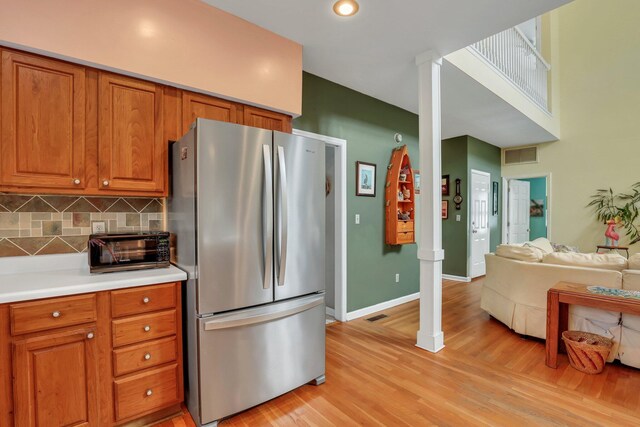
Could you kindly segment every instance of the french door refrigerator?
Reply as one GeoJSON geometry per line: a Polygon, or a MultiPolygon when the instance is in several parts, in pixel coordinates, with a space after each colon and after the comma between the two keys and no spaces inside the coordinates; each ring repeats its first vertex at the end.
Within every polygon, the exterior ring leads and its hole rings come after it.
{"type": "Polygon", "coordinates": [[[185,296],[186,398],[188,409],[198,425],[216,425],[218,420],[259,404],[309,382],[324,383],[325,363],[324,247],[325,207],[325,150],[322,142],[289,134],[198,118],[187,134],[172,146],[172,183],[168,206],[169,229],[176,237],[176,263],[188,273],[185,296]]]}

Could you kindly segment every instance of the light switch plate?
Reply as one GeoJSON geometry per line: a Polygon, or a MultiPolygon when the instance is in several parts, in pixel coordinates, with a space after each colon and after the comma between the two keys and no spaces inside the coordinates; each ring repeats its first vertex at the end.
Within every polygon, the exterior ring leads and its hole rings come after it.
{"type": "Polygon", "coordinates": [[[461,215],[457,214],[456,217],[456,221],[459,222],[461,221],[461,215]]]}
{"type": "Polygon", "coordinates": [[[355,224],[360,224],[360,216],[359,214],[355,214],[355,224]]]}

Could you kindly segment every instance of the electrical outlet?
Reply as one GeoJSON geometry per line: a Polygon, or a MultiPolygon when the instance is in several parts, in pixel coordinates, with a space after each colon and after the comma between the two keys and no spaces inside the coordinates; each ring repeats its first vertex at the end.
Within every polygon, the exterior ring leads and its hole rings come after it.
{"type": "Polygon", "coordinates": [[[462,215],[458,214],[456,216],[456,221],[459,222],[461,221],[461,216],[462,215]]]}
{"type": "Polygon", "coordinates": [[[360,216],[359,214],[355,214],[355,224],[360,224],[360,216]]]}
{"type": "Polygon", "coordinates": [[[395,282],[398,283],[399,283],[400,279],[400,277],[399,273],[396,273],[395,276],[395,282]]]}
{"type": "Polygon", "coordinates": [[[93,221],[91,224],[92,229],[92,233],[95,234],[106,233],[106,222],[104,221],[93,221]]]}

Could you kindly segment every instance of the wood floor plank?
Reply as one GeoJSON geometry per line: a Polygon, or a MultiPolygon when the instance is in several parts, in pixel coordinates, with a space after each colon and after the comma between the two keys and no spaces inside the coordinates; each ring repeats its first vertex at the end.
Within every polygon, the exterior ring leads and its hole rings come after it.
{"type": "MultiPolygon", "coordinates": [[[[640,371],[618,364],[608,364],[601,375],[586,375],[571,368],[565,355],[560,355],[558,370],[545,367],[545,346],[542,340],[519,336],[478,308],[482,279],[469,283],[447,281],[443,282],[443,325],[446,347],[435,355],[414,346],[419,320],[419,306],[417,301],[383,311],[388,317],[374,322],[359,319],[348,323],[333,323],[327,327],[327,382],[320,386],[305,386],[223,421],[220,426],[390,426],[458,426],[462,425],[511,426],[517,425],[610,426],[640,426],[640,371]]],[[[190,427],[194,424],[187,413],[160,427],[190,427]]]]}

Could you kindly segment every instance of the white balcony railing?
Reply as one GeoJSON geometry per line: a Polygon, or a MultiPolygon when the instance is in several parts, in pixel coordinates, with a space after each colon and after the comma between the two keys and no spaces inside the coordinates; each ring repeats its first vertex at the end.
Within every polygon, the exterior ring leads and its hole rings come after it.
{"type": "Polygon", "coordinates": [[[513,27],[469,46],[469,48],[491,63],[494,67],[513,83],[533,101],[545,110],[549,112],[547,87],[548,73],[551,67],[542,57],[536,48],[517,27],[513,27]]]}

